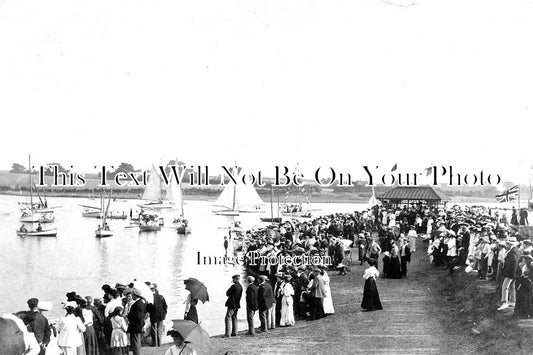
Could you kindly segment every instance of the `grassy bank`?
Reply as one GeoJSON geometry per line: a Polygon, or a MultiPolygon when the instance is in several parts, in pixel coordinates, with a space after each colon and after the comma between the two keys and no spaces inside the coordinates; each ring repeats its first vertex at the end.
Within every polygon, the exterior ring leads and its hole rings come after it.
{"type": "Polygon", "coordinates": [[[447,332],[453,337],[458,344],[474,347],[476,353],[483,354],[532,354],[533,340],[531,336],[531,328],[528,330],[520,328],[518,318],[513,315],[513,307],[503,311],[496,311],[499,306],[500,293],[496,291],[495,283],[491,281],[477,280],[477,273],[465,273],[462,267],[452,275],[448,275],[448,271],[434,270],[429,274],[428,283],[436,286],[434,293],[442,298],[442,312],[438,315],[441,322],[446,325],[447,332]]]}

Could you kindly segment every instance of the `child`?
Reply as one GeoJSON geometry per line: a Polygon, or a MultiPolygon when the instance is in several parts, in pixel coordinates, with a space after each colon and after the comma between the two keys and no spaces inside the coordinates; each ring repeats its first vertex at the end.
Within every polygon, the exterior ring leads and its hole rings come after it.
{"type": "Polygon", "coordinates": [[[128,344],[127,325],[124,319],[121,315],[123,311],[122,307],[119,306],[114,309],[110,315],[110,317],[112,328],[110,346],[113,350],[113,354],[118,355],[128,355],[128,344]]]}

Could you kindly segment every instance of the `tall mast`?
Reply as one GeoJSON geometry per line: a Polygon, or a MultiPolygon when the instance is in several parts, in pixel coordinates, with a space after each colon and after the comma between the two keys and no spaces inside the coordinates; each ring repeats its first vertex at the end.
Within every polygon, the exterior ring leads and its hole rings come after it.
{"type": "MultiPolygon", "coordinates": [[[[236,191],[237,185],[236,183],[234,184],[233,199],[232,210],[235,211],[236,203],[236,191]]],[[[235,163],[235,170],[237,170],[237,173],[238,175],[238,170],[236,165],[236,161],[235,163]]]]}
{"type": "Polygon", "coordinates": [[[273,217],[274,219],[273,214],[273,186],[271,183],[271,194],[270,198],[271,210],[271,220],[273,223],[273,217]]]}
{"type": "Polygon", "coordinates": [[[279,218],[280,203],[279,192],[277,195],[277,217],[279,218]]]}
{"type": "MultiPolygon", "coordinates": [[[[182,180],[179,185],[180,193],[181,214],[181,218],[184,219],[185,219],[184,215],[184,211],[183,190],[181,185],[183,182],[183,180],[182,180]]],[[[178,165],[178,173],[179,171],[178,159],[176,156],[175,164],[178,165]]],[[[197,178],[200,179],[200,176],[197,178]]],[[[177,184],[177,179],[176,182],[177,184]]]]}
{"type": "Polygon", "coordinates": [[[28,157],[29,167],[29,172],[30,190],[30,206],[33,216],[33,198],[32,189],[33,185],[32,178],[31,159],[31,155],[29,153],[28,157]]]}

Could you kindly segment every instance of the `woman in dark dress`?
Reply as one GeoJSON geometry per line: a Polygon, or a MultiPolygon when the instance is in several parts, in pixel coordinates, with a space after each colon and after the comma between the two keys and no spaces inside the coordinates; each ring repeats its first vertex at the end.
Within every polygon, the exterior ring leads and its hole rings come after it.
{"type": "Polygon", "coordinates": [[[197,310],[196,307],[198,300],[196,299],[192,299],[192,297],[190,293],[189,294],[185,302],[186,305],[184,319],[187,320],[193,321],[193,322],[198,324],[199,323],[197,310]]]}
{"type": "Polygon", "coordinates": [[[385,251],[383,257],[382,262],[383,260],[383,278],[387,278],[391,277],[389,275],[390,257],[390,253],[389,251],[385,251]]]}
{"type": "Polygon", "coordinates": [[[399,249],[397,246],[395,241],[393,240],[391,243],[390,260],[387,275],[387,277],[393,279],[397,279],[401,278],[401,271],[400,260],[399,249]]]}
{"type": "Polygon", "coordinates": [[[376,284],[376,280],[379,276],[379,271],[375,268],[376,263],[375,259],[369,259],[368,262],[370,267],[365,270],[363,277],[365,281],[363,296],[361,307],[364,311],[370,311],[379,310],[383,309],[380,300],[379,295],[376,284]]]}
{"type": "Polygon", "coordinates": [[[515,315],[524,318],[528,318],[533,316],[533,299],[532,290],[533,272],[532,265],[533,257],[527,255],[523,255],[520,260],[520,264],[519,264],[522,269],[521,275],[516,282],[516,302],[514,312],[515,315]]]}

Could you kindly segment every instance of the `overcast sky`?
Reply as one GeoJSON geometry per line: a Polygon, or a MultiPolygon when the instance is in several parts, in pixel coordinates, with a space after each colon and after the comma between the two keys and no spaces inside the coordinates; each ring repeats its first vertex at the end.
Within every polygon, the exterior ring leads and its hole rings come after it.
{"type": "Polygon", "coordinates": [[[94,165],[111,165],[126,161],[142,169],[177,157],[189,163],[215,166],[236,162],[250,169],[270,170],[273,165],[300,164],[306,173],[320,166],[330,166],[362,176],[362,164],[422,170],[430,164],[453,165],[466,172],[490,171],[500,173],[504,179],[526,182],[532,170],[533,32],[533,0],[308,0],[124,1],[78,1],[0,0],[0,169],[9,169],[13,162],[25,163],[30,152],[36,166],[54,161],[86,171],[94,165]]]}

